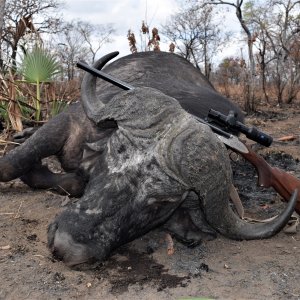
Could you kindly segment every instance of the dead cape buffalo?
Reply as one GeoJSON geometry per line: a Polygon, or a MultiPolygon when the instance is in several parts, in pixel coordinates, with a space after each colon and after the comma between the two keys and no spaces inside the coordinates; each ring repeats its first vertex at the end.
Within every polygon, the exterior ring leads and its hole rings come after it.
{"type": "MultiPolygon", "coordinates": [[[[226,114],[231,110],[235,110],[242,121],[242,112],[227,99],[218,94],[201,73],[184,59],[174,54],[166,53],[147,52],[127,56],[113,62],[105,68],[106,72],[137,87],[130,91],[124,91],[107,83],[88,74],[83,79],[81,91],[81,104],[75,104],[43,126],[21,145],[10,152],[0,160],[0,181],[8,181],[18,177],[30,186],[36,188],[49,188],[67,192],[75,196],[83,194],[81,198],[58,215],[48,228],[48,245],[53,254],[71,266],[95,260],[103,260],[116,248],[163,224],[181,240],[195,242],[215,237],[217,232],[233,239],[257,239],[270,237],[278,232],[287,222],[293,211],[293,200],[277,218],[265,224],[250,224],[239,218],[229,206],[229,191],[232,184],[232,172],[226,148],[208,127],[196,121],[189,112],[203,118],[211,107],[226,114]],[[66,174],[55,174],[41,164],[41,159],[51,155],[57,155],[66,174]]],[[[95,67],[100,69],[117,53],[112,53],[96,62],[95,67]]]]}

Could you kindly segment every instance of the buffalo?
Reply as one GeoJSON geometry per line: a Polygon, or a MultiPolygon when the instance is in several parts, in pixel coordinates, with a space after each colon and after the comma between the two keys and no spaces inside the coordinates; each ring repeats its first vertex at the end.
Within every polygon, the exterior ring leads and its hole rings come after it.
{"type": "MultiPolygon", "coordinates": [[[[18,177],[31,187],[51,189],[80,198],[58,214],[48,228],[48,246],[54,256],[62,260],[69,266],[104,260],[113,250],[163,224],[178,239],[194,244],[214,238],[218,232],[229,238],[241,240],[258,239],[271,237],[283,228],[293,212],[296,198],[292,197],[285,210],[276,219],[264,224],[251,224],[239,218],[232,210],[229,200],[233,183],[230,161],[226,147],[207,125],[198,122],[193,116],[204,118],[211,107],[225,114],[233,110],[237,114],[239,121],[243,122],[243,115],[240,109],[218,93],[200,71],[183,58],[175,54],[159,52],[146,52],[126,56],[112,62],[104,68],[105,72],[134,86],[134,90],[124,91],[87,73],[83,79],[81,89],[81,101],[72,105],[40,128],[22,144],[0,159],[0,181],[8,181],[18,177]],[[55,174],[42,164],[42,159],[51,155],[57,156],[65,173],[55,174]]],[[[118,53],[114,52],[98,60],[93,67],[100,70],[118,53]]]]}

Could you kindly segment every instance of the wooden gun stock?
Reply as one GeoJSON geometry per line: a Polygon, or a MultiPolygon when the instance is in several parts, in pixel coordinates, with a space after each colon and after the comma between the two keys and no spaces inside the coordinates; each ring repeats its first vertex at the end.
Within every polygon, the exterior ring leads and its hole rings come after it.
{"type": "MultiPolygon", "coordinates": [[[[264,158],[258,155],[248,147],[249,153],[244,153],[240,152],[235,149],[231,148],[232,150],[241,155],[253,165],[257,171],[258,175],[258,185],[264,187],[268,188],[269,187],[273,187],[277,192],[284,200],[288,202],[295,189],[300,190],[300,180],[294,176],[282,170],[275,167],[271,167],[264,159],[264,158]]],[[[300,194],[299,192],[297,202],[295,210],[300,215],[300,194]]]]}

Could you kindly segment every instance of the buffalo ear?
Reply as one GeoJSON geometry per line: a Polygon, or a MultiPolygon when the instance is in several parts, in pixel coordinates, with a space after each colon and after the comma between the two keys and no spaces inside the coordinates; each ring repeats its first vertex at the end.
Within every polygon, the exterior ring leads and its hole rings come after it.
{"type": "MultiPolygon", "coordinates": [[[[87,114],[88,118],[97,123],[98,123],[97,117],[97,113],[106,106],[100,101],[96,95],[96,83],[97,77],[89,73],[85,73],[81,86],[81,96],[82,104],[86,114],[87,114]]],[[[105,65],[108,62],[120,53],[116,51],[108,54],[102,57],[92,66],[100,71],[105,65]]]]}

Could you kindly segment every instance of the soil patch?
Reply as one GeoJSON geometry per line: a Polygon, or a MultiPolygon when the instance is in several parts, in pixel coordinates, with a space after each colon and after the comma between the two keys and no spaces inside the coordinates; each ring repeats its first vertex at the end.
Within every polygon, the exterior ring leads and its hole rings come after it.
{"type": "MultiPolygon", "coordinates": [[[[76,271],[53,259],[47,249],[46,227],[68,201],[63,197],[47,191],[32,190],[16,179],[10,183],[0,183],[0,262],[1,276],[0,299],[180,299],[194,297],[205,297],[213,299],[300,299],[300,233],[290,234],[280,233],[271,239],[254,241],[234,241],[219,237],[194,248],[189,248],[174,240],[175,253],[168,256],[165,232],[158,229],[120,248],[106,261],[88,270],[76,271]]],[[[295,107],[282,111],[276,108],[266,109],[262,112],[249,117],[247,122],[257,126],[273,136],[275,140],[271,148],[258,150],[272,166],[277,166],[300,178],[299,151],[299,140],[281,143],[275,141],[278,137],[290,134],[299,136],[300,110],[295,107]]],[[[252,166],[240,158],[233,162],[234,179],[248,215],[258,218],[267,218],[276,214],[286,206],[272,189],[261,189],[256,186],[257,176],[252,166]]]]}

